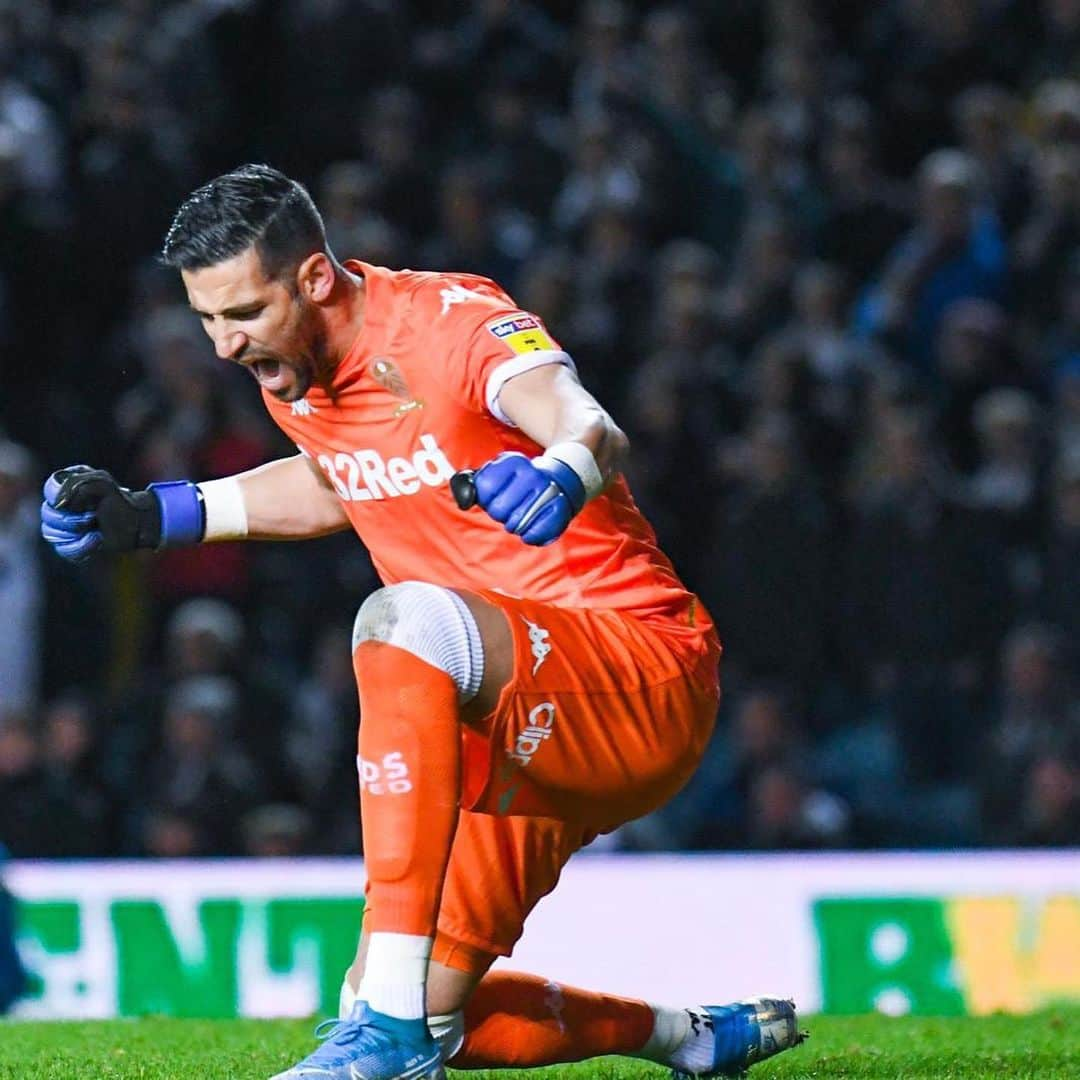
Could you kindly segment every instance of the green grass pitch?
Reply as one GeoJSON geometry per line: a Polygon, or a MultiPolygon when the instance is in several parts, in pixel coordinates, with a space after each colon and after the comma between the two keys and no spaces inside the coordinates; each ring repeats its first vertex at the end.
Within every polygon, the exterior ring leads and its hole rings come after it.
{"type": "MultiPolygon", "coordinates": [[[[869,1078],[895,1080],[956,1080],[1030,1078],[1034,1080],[1077,1080],[1080,1076],[1080,1009],[1062,1009],[1025,1017],[998,1016],[975,1019],[892,1019],[876,1016],[850,1018],[812,1017],[805,1023],[812,1035],[809,1042],[751,1070],[751,1080],[869,1078]]],[[[262,1080],[308,1053],[314,1045],[309,1021],[208,1021],[155,1019],[91,1022],[0,1022],[0,1079],[7,1080],[262,1080]]],[[[485,1077],[492,1080],[656,1080],[669,1074],[663,1068],[611,1058],[573,1066],[555,1066],[545,1070],[456,1073],[457,1078],[485,1077]]]]}

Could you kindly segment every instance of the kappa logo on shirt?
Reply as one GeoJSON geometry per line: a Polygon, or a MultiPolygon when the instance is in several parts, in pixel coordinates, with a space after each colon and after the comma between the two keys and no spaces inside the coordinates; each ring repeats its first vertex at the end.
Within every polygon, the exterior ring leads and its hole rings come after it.
{"type": "Polygon", "coordinates": [[[441,315],[445,315],[449,310],[451,306],[473,300],[489,299],[485,294],[468,289],[458,283],[440,291],[440,298],[442,302],[441,315]]]}
{"type": "Polygon", "coordinates": [[[308,416],[320,412],[316,407],[304,398],[291,402],[291,415],[296,416],[308,416]]]}
{"type": "Polygon", "coordinates": [[[386,459],[375,449],[361,449],[350,452],[339,452],[332,457],[328,454],[320,454],[317,459],[320,466],[326,473],[337,494],[345,502],[377,501],[418,493],[425,487],[437,487],[449,481],[455,470],[432,434],[421,434],[420,448],[407,458],[397,456],[386,459]]]}

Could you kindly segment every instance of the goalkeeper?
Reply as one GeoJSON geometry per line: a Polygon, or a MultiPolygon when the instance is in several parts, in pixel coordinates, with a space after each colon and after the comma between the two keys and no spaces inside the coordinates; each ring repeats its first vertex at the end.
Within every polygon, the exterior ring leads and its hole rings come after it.
{"type": "Polygon", "coordinates": [[[510,953],[534,904],[554,887],[567,858],[597,835],[660,806],[684,785],[704,752],[717,709],[719,644],[708,613],[679,580],[620,476],[627,438],[578,380],[572,362],[541,323],[489,279],[465,274],[397,271],[333,256],[320,217],[304,187],[267,166],[249,165],[213,180],[182,203],[163,244],[163,260],[180,271],[192,309],[223,361],[239,364],[258,382],[265,407],[299,452],[235,477],[200,483],[180,479],[129,492],[102,470],[70,465],[48,477],[42,509],[42,534],[63,558],[236,539],[301,539],[353,528],[368,549],[384,585],[359,605],[351,648],[361,704],[357,759],[368,883],[361,940],[342,987],[340,1015],[320,1048],[278,1078],[442,1078],[445,1061],[460,1069],[544,1065],[621,1053],[665,1063],[681,1075],[727,1075],[799,1041],[792,1003],[767,997],[724,1006],[674,1008],[557,986],[538,976],[488,971],[496,957],[510,953]]]}

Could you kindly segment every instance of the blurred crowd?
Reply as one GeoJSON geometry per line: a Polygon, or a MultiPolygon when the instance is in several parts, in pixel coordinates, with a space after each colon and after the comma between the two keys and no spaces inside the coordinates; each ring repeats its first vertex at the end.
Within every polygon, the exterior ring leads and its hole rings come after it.
{"type": "Polygon", "coordinates": [[[125,483],[224,476],[288,451],[241,374],[216,361],[173,276],[153,259],[177,202],[194,186],[246,160],[269,161],[307,183],[323,211],[335,254],[388,265],[473,271],[493,277],[544,319],[633,441],[631,486],[685,580],[703,595],[725,639],[723,708],[704,767],[672,805],[600,842],[629,850],[1080,844],[1080,3],[1075,0],[673,0],[402,2],[395,0],[3,0],[0,20],[0,839],[17,856],[328,853],[358,850],[351,617],[377,579],[351,533],[299,545],[216,545],[72,568],[45,551],[37,535],[38,489],[49,470],[76,461],[109,467],[125,483]]]}

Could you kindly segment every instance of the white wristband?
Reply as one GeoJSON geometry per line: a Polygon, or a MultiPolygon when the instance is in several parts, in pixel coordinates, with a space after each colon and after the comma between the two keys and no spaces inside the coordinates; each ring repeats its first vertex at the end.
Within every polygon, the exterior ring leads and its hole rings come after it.
{"type": "Polygon", "coordinates": [[[576,473],[583,484],[587,502],[601,493],[605,486],[605,481],[592,452],[584,444],[573,441],[566,441],[547,447],[544,452],[544,456],[554,458],[566,465],[576,473]]]}
{"type": "Polygon", "coordinates": [[[239,481],[235,476],[199,483],[197,486],[203,497],[205,521],[203,542],[245,539],[248,535],[248,524],[244,494],[239,481]]]}

